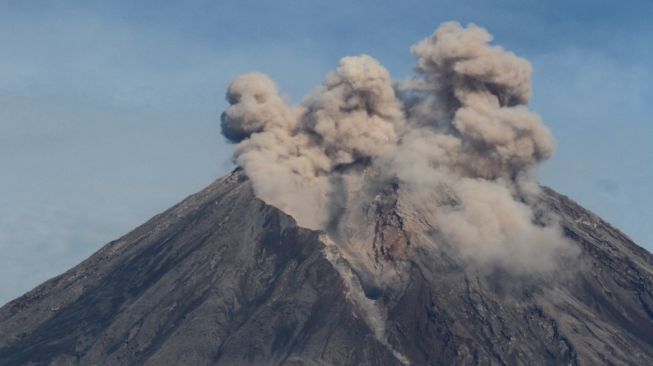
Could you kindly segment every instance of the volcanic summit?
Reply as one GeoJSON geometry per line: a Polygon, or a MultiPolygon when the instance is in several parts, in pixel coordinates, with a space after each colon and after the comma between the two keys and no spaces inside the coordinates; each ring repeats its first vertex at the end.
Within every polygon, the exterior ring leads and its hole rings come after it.
{"type": "Polygon", "coordinates": [[[612,226],[563,195],[536,183],[537,165],[554,154],[554,139],[538,115],[529,108],[531,64],[513,53],[491,43],[493,37],[482,27],[448,22],[410,49],[417,58],[414,78],[398,81],[371,55],[344,57],[336,69],[298,105],[290,104],[270,78],[258,72],[239,76],[227,88],[228,107],[221,116],[222,134],[235,145],[233,159],[237,169],[100,250],[79,265],[0,308],[0,365],[600,365],[653,365],[653,256],[612,226]]]}

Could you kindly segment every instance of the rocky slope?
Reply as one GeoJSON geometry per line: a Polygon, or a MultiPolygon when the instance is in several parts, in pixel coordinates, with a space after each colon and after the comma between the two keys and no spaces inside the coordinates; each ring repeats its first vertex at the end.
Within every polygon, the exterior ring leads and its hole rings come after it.
{"type": "Polygon", "coordinates": [[[379,215],[373,244],[380,260],[403,261],[408,282],[395,292],[366,290],[365,300],[383,310],[384,336],[372,328],[350,282],[327,257],[323,234],[297,227],[293,219],[254,197],[250,182],[237,170],[105,247],[79,265],[0,308],[0,365],[356,365],[549,364],[554,365],[653,364],[653,256],[604,221],[553,190],[544,189],[542,203],[559,215],[566,234],[580,250],[580,255],[548,278],[518,278],[504,272],[473,270],[447,254],[413,248],[410,256],[394,258],[392,246],[409,244],[411,235],[401,216],[390,203],[379,215]]]}

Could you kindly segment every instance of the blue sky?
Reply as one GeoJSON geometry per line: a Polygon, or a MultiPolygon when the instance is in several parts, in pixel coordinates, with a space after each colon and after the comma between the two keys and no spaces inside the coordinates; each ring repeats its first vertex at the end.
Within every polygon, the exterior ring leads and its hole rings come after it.
{"type": "Polygon", "coordinates": [[[397,79],[409,76],[414,62],[408,46],[427,36],[443,21],[473,22],[487,28],[503,46],[530,60],[534,68],[533,108],[541,114],[557,139],[557,153],[541,168],[540,181],[571,197],[618,227],[647,249],[653,250],[653,21],[653,2],[647,0],[618,2],[582,1],[344,1],[58,1],[0,0],[0,221],[0,304],[78,263],[107,242],[123,234],[231,169],[229,159],[231,148],[219,135],[219,113],[225,108],[224,87],[237,74],[256,70],[270,74],[293,101],[299,101],[343,56],[367,53],[380,60],[397,79]]]}

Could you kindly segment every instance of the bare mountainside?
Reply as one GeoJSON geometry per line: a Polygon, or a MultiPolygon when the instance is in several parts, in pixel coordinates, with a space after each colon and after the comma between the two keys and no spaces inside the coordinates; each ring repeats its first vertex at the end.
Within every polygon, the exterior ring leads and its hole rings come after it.
{"type": "Polygon", "coordinates": [[[452,256],[423,253],[406,258],[383,258],[384,248],[396,244],[399,237],[410,238],[405,219],[389,204],[378,216],[376,242],[382,260],[406,262],[407,284],[392,292],[365,291],[368,299],[384,311],[385,339],[370,326],[343,275],[327,257],[322,233],[298,227],[292,218],[256,198],[243,171],[235,171],[103,248],[76,267],[0,308],[0,365],[391,365],[516,364],[587,365],[610,364],[653,365],[653,256],[604,221],[553,190],[543,189],[542,202],[559,215],[565,234],[581,252],[557,280],[517,279],[506,273],[472,270],[452,256]]]}

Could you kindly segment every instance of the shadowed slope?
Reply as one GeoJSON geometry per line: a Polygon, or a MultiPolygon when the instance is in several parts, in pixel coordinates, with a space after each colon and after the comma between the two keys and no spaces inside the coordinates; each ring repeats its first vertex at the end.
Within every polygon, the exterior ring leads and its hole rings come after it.
{"type": "Polygon", "coordinates": [[[0,310],[0,365],[41,364],[146,364],[156,365],[253,364],[299,364],[301,360],[321,359],[324,364],[397,364],[392,355],[371,336],[365,325],[354,317],[338,274],[324,257],[317,233],[298,228],[288,216],[254,198],[250,187],[238,172],[218,181],[118,240],[109,244],[78,266],[38,287],[0,310]]]}

